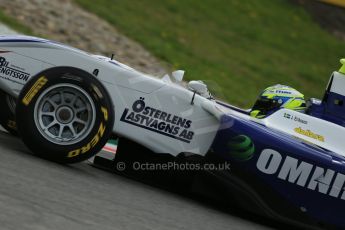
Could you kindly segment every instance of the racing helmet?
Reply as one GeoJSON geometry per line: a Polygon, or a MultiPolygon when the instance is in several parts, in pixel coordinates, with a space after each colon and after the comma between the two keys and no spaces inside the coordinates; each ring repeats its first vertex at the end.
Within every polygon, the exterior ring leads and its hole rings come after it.
{"type": "Polygon", "coordinates": [[[288,86],[278,84],[273,86],[266,88],[259,96],[250,113],[250,116],[257,118],[263,118],[273,113],[281,108],[284,108],[302,112],[304,112],[306,108],[306,103],[303,94],[296,90],[288,86]]]}

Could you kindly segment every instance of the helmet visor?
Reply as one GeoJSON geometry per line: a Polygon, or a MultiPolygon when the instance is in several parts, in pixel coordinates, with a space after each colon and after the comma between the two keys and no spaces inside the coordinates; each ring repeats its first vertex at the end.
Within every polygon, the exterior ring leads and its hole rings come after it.
{"type": "Polygon", "coordinates": [[[265,115],[269,113],[270,111],[278,109],[281,105],[277,100],[269,99],[259,98],[261,99],[258,99],[252,109],[254,112],[254,110],[258,110],[260,111],[260,115],[265,115]]]}

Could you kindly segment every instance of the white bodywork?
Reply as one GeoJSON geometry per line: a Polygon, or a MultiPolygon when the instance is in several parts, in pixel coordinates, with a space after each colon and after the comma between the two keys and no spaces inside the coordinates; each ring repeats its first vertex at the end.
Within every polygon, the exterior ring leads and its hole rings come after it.
{"type": "MultiPolygon", "coordinates": [[[[296,137],[344,156],[345,142],[341,140],[345,133],[345,128],[327,121],[294,111],[283,109],[264,119],[251,118],[248,114],[239,112],[196,94],[193,103],[191,103],[194,93],[177,84],[173,83],[167,75],[161,80],[139,72],[123,64],[105,57],[89,54],[80,50],[47,40],[29,37],[0,37],[0,60],[6,63],[0,63],[0,89],[17,98],[24,84],[33,76],[48,68],[62,66],[71,66],[85,71],[91,74],[98,70],[97,78],[102,82],[111,96],[115,113],[115,123],[112,131],[117,135],[127,137],[158,153],[168,153],[174,155],[184,152],[205,155],[209,149],[219,128],[220,120],[223,115],[229,114],[239,118],[259,123],[267,127],[296,137]],[[145,120],[134,121],[137,114],[132,108],[138,100],[144,103],[146,111],[145,120]],[[169,125],[177,130],[159,130],[146,124],[150,119],[159,123],[164,123],[161,128],[165,125],[169,125]],[[160,117],[162,113],[170,115],[169,119],[160,117]],[[132,120],[128,120],[132,113],[132,120]]],[[[331,90],[345,96],[345,76],[336,72],[334,74],[336,83],[332,86],[331,90]]],[[[182,79],[183,72],[175,72],[172,76],[176,79],[182,79]]]]}
{"type": "Polygon", "coordinates": [[[264,123],[267,127],[272,128],[291,135],[307,141],[314,144],[324,148],[332,151],[340,155],[345,156],[345,144],[344,140],[345,132],[345,128],[336,124],[298,112],[286,109],[282,109],[273,114],[269,118],[264,119],[264,123]]]}
{"type": "Polygon", "coordinates": [[[207,153],[218,129],[219,123],[217,119],[201,107],[201,103],[208,100],[198,95],[195,96],[194,105],[191,104],[192,92],[176,84],[166,82],[139,72],[114,60],[86,53],[82,51],[43,39],[16,36],[12,38],[8,37],[0,43],[0,57],[5,58],[5,66],[0,66],[0,88],[15,97],[18,96],[23,86],[31,77],[48,68],[59,66],[70,66],[81,69],[92,74],[96,68],[99,72],[97,77],[107,89],[113,102],[115,114],[115,123],[112,131],[118,135],[127,137],[147,147],[155,152],[176,155],[182,152],[189,152],[203,155],[207,153]],[[126,109],[128,110],[127,116],[133,111],[132,105],[140,99],[144,99],[145,107],[153,108],[147,116],[146,120],[135,122],[140,127],[120,120],[126,109]],[[151,118],[159,123],[163,122],[177,129],[169,136],[163,135],[167,131],[157,132],[155,127],[148,131],[146,123],[151,118]],[[170,118],[160,119],[163,112],[170,118]],[[156,109],[160,111],[155,113],[156,109]],[[176,124],[179,119],[180,123],[176,124]]]}

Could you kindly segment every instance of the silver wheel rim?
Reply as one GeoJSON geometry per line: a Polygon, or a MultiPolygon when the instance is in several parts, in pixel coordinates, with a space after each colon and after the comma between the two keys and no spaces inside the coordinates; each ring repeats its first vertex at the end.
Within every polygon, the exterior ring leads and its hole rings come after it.
{"type": "Polygon", "coordinates": [[[90,133],[95,122],[96,113],[95,106],[90,96],[81,88],[75,85],[69,84],[58,84],[44,90],[37,100],[34,110],[34,122],[39,131],[44,138],[53,143],[61,145],[72,145],[82,140],[90,133]]]}

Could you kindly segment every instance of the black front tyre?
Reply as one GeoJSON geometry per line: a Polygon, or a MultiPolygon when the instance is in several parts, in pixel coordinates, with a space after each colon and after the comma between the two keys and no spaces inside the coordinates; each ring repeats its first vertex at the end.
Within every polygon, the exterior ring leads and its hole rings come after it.
{"type": "Polygon", "coordinates": [[[40,73],[31,79],[23,88],[19,96],[16,110],[18,130],[24,142],[31,151],[41,157],[61,163],[75,163],[88,159],[100,151],[110,136],[112,132],[114,120],[114,109],[109,95],[103,85],[92,75],[82,70],[71,67],[54,67],[40,73]]]}

